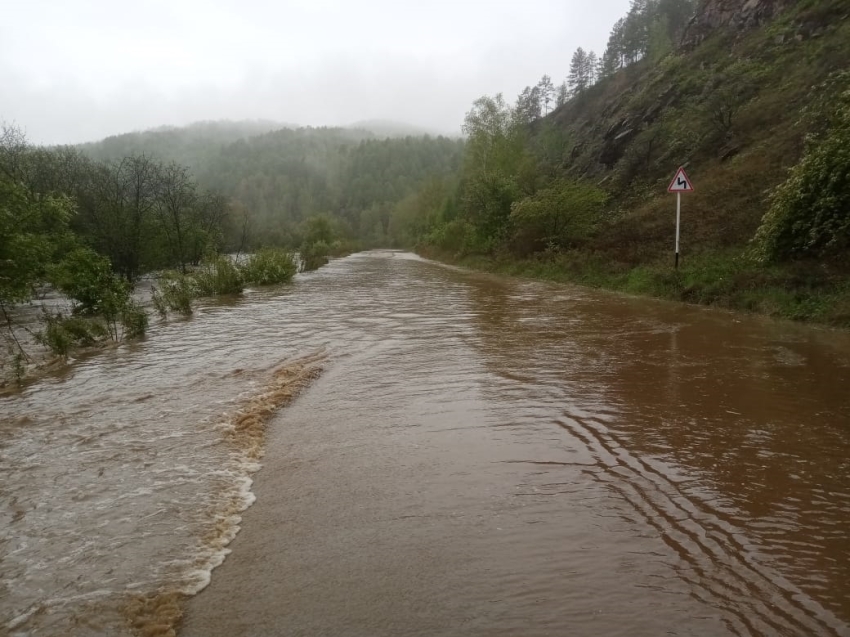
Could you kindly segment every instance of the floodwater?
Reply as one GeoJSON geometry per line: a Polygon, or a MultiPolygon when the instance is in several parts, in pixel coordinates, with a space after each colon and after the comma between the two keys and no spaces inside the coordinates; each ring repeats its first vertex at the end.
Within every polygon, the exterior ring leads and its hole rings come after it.
{"type": "Polygon", "coordinates": [[[467,635],[850,635],[850,334],[537,282],[498,278],[442,266],[399,252],[371,252],[340,259],[286,287],[247,292],[241,300],[203,306],[191,320],[156,324],[143,342],[94,355],[0,403],[0,635],[103,635],[168,634],[184,607],[183,637],[467,635]],[[291,370],[292,362],[312,368],[309,387],[268,421],[263,457],[241,438],[240,415],[269,396],[276,369],[291,370]],[[150,611],[163,598],[166,611],[150,611]]]}

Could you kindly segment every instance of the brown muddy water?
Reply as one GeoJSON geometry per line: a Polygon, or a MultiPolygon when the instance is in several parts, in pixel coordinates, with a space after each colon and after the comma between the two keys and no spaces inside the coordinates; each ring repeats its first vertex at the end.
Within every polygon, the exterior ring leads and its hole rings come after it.
{"type": "Polygon", "coordinates": [[[187,637],[465,635],[850,635],[850,335],[749,317],[451,269],[404,253],[370,252],[339,260],[287,287],[248,292],[237,302],[204,305],[191,320],[156,324],[143,342],[103,352],[0,402],[0,635],[131,635],[130,621],[149,634],[167,634],[178,614],[171,601],[188,594],[180,635],[187,637]],[[253,417],[268,420],[262,459],[253,417]],[[291,406],[271,414],[312,381],[291,406]]]}

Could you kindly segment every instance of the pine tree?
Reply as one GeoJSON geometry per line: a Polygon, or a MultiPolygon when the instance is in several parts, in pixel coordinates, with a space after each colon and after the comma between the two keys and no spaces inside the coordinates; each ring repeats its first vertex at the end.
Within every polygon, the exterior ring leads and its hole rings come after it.
{"type": "Polygon", "coordinates": [[[588,85],[591,86],[595,84],[598,80],[598,72],[599,60],[597,55],[594,51],[590,51],[587,56],[587,69],[588,85]]]}
{"type": "Polygon", "coordinates": [[[623,45],[624,53],[627,63],[633,63],[643,58],[647,50],[649,35],[649,6],[647,0],[632,0],[629,12],[624,22],[623,35],[623,45]]]}
{"type": "Polygon", "coordinates": [[[544,114],[548,114],[550,109],[550,105],[553,101],[555,97],[555,89],[550,76],[544,74],[537,86],[544,109],[544,114]]]}
{"type": "Polygon", "coordinates": [[[584,91],[588,86],[589,81],[588,74],[587,54],[582,47],[579,47],[573,55],[570,68],[570,72],[568,78],[568,83],[573,94],[576,95],[584,91]]]}
{"type": "Polygon", "coordinates": [[[527,86],[517,98],[516,105],[514,111],[515,118],[521,123],[529,123],[541,117],[542,113],[542,98],[540,86],[531,87],[527,86]]]}
{"type": "Polygon", "coordinates": [[[557,90],[556,103],[557,107],[563,106],[568,101],[569,97],[569,90],[566,80],[559,85],[557,90]]]}
{"type": "Polygon", "coordinates": [[[603,62],[606,76],[612,74],[625,65],[625,56],[624,35],[626,19],[622,18],[615,23],[610,34],[606,50],[603,56],[603,62]]]}
{"type": "Polygon", "coordinates": [[[607,48],[599,63],[597,72],[599,79],[604,79],[615,74],[619,67],[619,55],[607,48]]]}

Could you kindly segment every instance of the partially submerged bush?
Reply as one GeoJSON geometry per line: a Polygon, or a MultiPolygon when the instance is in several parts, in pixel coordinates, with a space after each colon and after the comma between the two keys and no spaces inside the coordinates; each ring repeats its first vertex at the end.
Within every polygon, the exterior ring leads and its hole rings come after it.
{"type": "Polygon", "coordinates": [[[68,356],[72,348],[82,346],[91,346],[107,337],[108,331],[104,324],[96,319],[76,316],[66,316],[60,313],[52,314],[45,311],[43,318],[46,328],[36,336],[37,340],[48,348],[53,354],[64,357],[68,356]]]}
{"type": "Polygon", "coordinates": [[[297,267],[294,255],[287,251],[271,248],[264,248],[249,257],[247,261],[240,268],[244,282],[256,285],[268,285],[289,282],[297,272],[297,267]]]}
{"type": "Polygon", "coordinates": [[[205,258],[197,272],[193,276],[196,285],[196,289],[199,296],[211,296],[242,293],[243,289],[243,280],[240,270],[228,256],[219,255],[205,258]]]}
{"type": "Polygon", "coordinates": [[[113,323],[114,329],[109,332],[114,340],[138,338],[144,335],[148,325],[148,316],[142,307],[133,301],[130,301],[122,307],[120,315],[120,323],[122,334],[118,332],[117,325],[113,323]]]}
{"type": "Polygon", "coordinates": [[[306,271],[315,270],[328,263],[328,256],[330,252],[330,246],[324,241],[321,240],[310,243],[306,243],[300,248],[301,267],[301,271],[306,271]]]}
{"type": "Polygon", "coordinates": [[[128,283],[113,274],[109,260],[88,248],[76,248],[58,263],[48,269],[48,279],[56,288],[75,302],[74,312],[87,315],[102,314],[116,314],[129,299],[131,287],[128,283]]]}
{"type": "Polygon", "coordinates": [[[48,277],[55,287],[74,302],[73,315],[69,317],[58,314],[44,313],[45,328],[38,339],[55,354],[66,357],[73,347],[92,345],[107,338],[117,342],[126,338],[137,338],[144,334],[148,324],[147,313],[131,299],[131,285],[113,273],[108,259],[87,248],[77,248],[48,270],[48,277]]]}
{"type": "Polygon", "coordinates": [[[195,285],[192,279],[185,275],[173,271],[163,272],[159,279],[158,285],[152,288],[152,300],[154,308],[164,319],[169,312],[176,312],[184,316],[189,316],[193,313],[192,302],[196,295],[195,285]]]}

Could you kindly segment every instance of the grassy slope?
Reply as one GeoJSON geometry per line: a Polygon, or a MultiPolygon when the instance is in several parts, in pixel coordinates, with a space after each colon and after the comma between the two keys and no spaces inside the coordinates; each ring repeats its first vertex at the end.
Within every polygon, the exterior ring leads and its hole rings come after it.
{"type": "Polygon", "coordinates": [[[771,267],[758,266],[746,257],[748,246],[766,210],[768,192],[785,179],[787,169],[799,160],[807,131],[800,122],[802,109],[812,100],[813,88],[850,60],[850,9],[844,0],[804,0],[761,28],[741,34],[716,33],[694,50],[671,56],[653,66],[646,60],[599,84],[551,115],[556,125],[567,131],[572,142],[564,160],[564,169],[573,175],[592,178],[614,194],[607,220],[592,239],[568,253],[542,255],[523,261],[495,258],[465,260],[467,264],[488,269],[666,298],[850,327],[850,269],[847,264],[805,263],[771,267]],[[683,197],[682,265],[678,272],[672,270],[676,199],[665,190],[679,164],[686,165],[697,191],[683,197]],[[714,122],[717,113],[731,113],[730,128],[714,122]],[[619,142],[613,138],[630,130],[619,142]]]}

